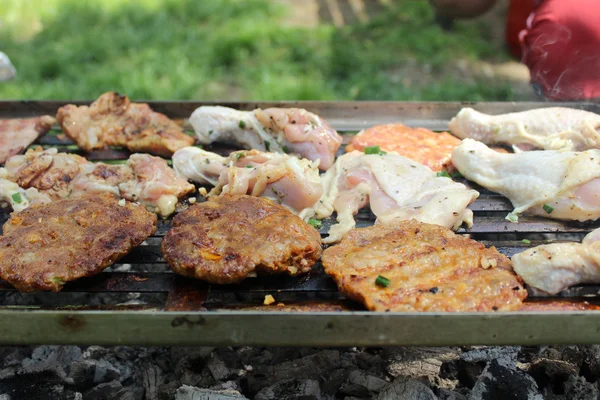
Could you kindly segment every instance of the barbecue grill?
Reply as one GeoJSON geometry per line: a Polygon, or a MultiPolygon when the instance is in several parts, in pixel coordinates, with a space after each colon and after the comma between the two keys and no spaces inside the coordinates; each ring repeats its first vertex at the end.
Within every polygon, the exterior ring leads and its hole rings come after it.
{"type": "MultiPolygon", "coordinates": [[[[314,272],[301,278],[277,277],[249,279],[239,285],[216,286],[177,276],[171,272],[160,252],[160,240],[172,225],[169,220],[159,220],[156,234],[133,251],[108,272],[67,284],[62,292],[83,292],[93,295],[128,293],[163,294],[164,304],[154,305],[112,304],[96,307],[82,303],[57,306],[41,301],[35,304],[0,305],[0,344],[201,345],[368,346],[415,345],[533,344],[600,343],[600,285],[587,285],[571,288],[554,297],[544,297],[531,292],[524,311],[512,312],[451,313],[385,313],[364,311],[360,306],[346,301],[319,266],[314,272]],[[277,302],[267,307],[261,304],[266,295],[272,295],[277,302]],[[121,264],[132,264],[128,272],[117,272],[121,264]]],[[[447,129],[448,122],[462,107],[469,106],[486,113],[497,114],[553,106],[566,106],[600,113],[600,103],[536,103],[314,102],[279,102],[275,103],[218,103],[242,110],[271,107],[301,107],[320,115],[345,136],[376,124],[398,122],[440,131],[447,129]]],[[[553,241],[578,240],[600,224],[563,222],[536,217],[520,217],[518,225],[503,219],[512,208],[506,198],[477,187],[482,195],[469,207],[475,212],[473,229],[460,228],[459,232],[498,248],[500,252],[510,256],[528,247],[553,241]]],[[[0,101],[0,118],[29,117],[54,113],[67,102],[51,101],[0,101]]],[[[38,142],[43,146],[85,155],[89,160],[115,162],[128,158],[129,152],[113,149],[83,154],[56,129],[38,142]]],[[[153,109],[183,123],[196,107],[216,103],[196,102],[148,102],[153,109]]],[[[365,209],[356,216],[357,227],[372,226],[375,216],[365,209]]],[[[0,281],[0,292],[15,292],[8,283],[0,281]]],[[[322,232],[327,232],[333,220],[323,220],[322,232]]],[[[0,210],[0,222],[5,222],[9,214],[0,210]]],[[[217,152],[226,152],[226,148],[212,148],[217,152]]]]}

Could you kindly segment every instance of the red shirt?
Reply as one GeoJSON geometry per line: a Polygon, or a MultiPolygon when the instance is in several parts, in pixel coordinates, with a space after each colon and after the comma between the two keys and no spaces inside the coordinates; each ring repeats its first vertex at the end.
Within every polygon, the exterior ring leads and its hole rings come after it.
{"type": "MultiPolygon", "coordinates": [[[[533,11],[529,17],[525,28],[519,36],[523,51],[522,62],[529,67],[532,81],[539,84],[548,98],[556,100],[564,100],[600,98],[600,0],[543,0],[533,11]]],[[[513,2],[521,2],[525,0],[513,0],[513,2]]]]}

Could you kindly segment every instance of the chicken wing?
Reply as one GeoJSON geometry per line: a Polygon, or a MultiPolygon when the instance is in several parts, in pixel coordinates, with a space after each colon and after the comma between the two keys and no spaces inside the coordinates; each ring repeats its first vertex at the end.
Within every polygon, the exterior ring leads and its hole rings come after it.
{"type": "Polygon", "coordinates": [[[600,150],[593,149],[582,152],[549,151],[538,151],[513,154],[502,154],[494,151],[482,143],[471,139],[466,139],[452,152],[452,162],[462,175],[488,189],[506,196],[512,203],[515,208],[507,219],[516,221],[518,214],[525,213],[558,219],[585,221],[600,219],[600,150]]]}
{"type": "Polygon", "coordinates": [[[504,144],[513,145],[516,149],[527,150],[534,148],[549,150],[581,151],[593,148],[600,148],[600,116],[589,111],[558,107],[552,107],[494,116],[481,113],[470,108],[463,108],[450,122],[449,126],[452,133],[461,138],[471,138],[489,144],[504,144]]]}
{"type": "Polygon", "coordinates": [[[177,176],[164,159],[144,154],[132,154],[125,165],[111,165],[100,163],[92,163],[77,155],[57,152],[55,148],[45,150],[40,148],[28,150],[24,155],[14,156],[6,162],[6,178],[25,189],[34,188],[52,200],[77,197],[89,193],[99,193],[108,192],[127,200],[141,202],[154,212],[166,217],[174,212],[179,198],[195,190],[194,186],[181,177],[177,176]]]}
{"type": "Polygon", "coordinates": [[[199,183],[209,183],[215,186],[208,196],[214,196],[224,194],[245,194],[268,198],[287,207],[304,219],[307,216],[320,198],[323,192],[321,181],[316,163],[285,154],[262,152],[255,150],[233,152],[229,157],[222,157],[216,154],[194,147],[189,147],[180,150],[173,155],[173,165],[178,174],[199,183]]]}
{"type": "Polygon", "coordinates": [[[584,283],[600,283],[600,229],[596,229],[585,237],[581,243],[555,243],[534,247],[513,256],[512,260],[514,269],[528,285],[535,288],[551,294],[556,294],[571,286],[584,283]]]}
{"type": "Polygon", "coordinates": [[[58,110],[57,119],[66,135],[70,138],[81,148],[86,151],[114,146],[121,146],[126,147],[133,152],[146,152],[169,157],[179,149],[194,144],[194,139],[186,134],[181,127],[162,114],[152,111],[148,104],[140,103],[131,103],[127,96],[121,96],[113,91],[103,94],[89,106],[66,105],[58,110]]]}
{"type": "Polygon", "coordinates": [[[369,204],[379,223],[388,223],[395,220],[415,219],[422,222],[440,225],[448,228],[457,229],[464,221],[467,225],[472,226],[473,212],[466,207],[480,195],[477,191],[466,188],[463,184],[457,183],[448,178],[439,176],[425,166],[395,153],[377,154],[365,154],[355,151],[339,157],[333,167],[325,173],[323,178],[324,194],[313,211],[318,219],[329,217],[335,210],[339,224],[332,226],[324,243],[338,242],[346,232],[355,227],[354,215],[363,207],[369,204]]]}
{"type": "Polygon", "coordinates": [[[259,109],[252,111],[240,111],[226,107],[214,106],[204,106],[195,110],[189,120],[197,134],[198,142],[208,144],[218,141],[228,141],[236,143],[248,149],[288,153],[314,161],[320,160],[319,166],[320,170],[327,170],[334,162],[336,153],[342,142],[341,136],[322,119],[316,115],[303,109],[289,108],[271,108],[263,110],[259,109]]]}
{"type": "Polygon", "coordinates": [[[52,117],[48,116],[42,116],[33,118],[0,120],[0,164],[5,163],[8,158],[21,152],[41,136],[47,133],[56,120],[52,117]]]}

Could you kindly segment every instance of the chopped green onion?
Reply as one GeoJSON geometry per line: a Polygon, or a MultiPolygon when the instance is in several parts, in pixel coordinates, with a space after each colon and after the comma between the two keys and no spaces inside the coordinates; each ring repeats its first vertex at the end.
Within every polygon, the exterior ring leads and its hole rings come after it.
{"type": "Polygon", "coordinates": [[[513,223],[517,223],[518,221],[518,216],[514,214],[510,213],[512,214],[508,214],[506,217],[507,220],[513,223]]]}
{"type": "Polygon", "coordinates": [[[267,152],[270,151],[270,142],[268,141],[264,141],[265,147],[265,148],[267,152]]]}
{"type": "Polygon", "coordinates": [[[530,244],[531,242],[531,241],[527,239],[523,239],[522,242],[525,244],[530,244]]]}
{"type": "Polygon", "coordinates": [[[11,197],[14,202],[18,204],[21,204],[23,200],[20,193],[16,192],[18,193],[14,193],[11,197]]]}
{"type": "Polygon", "coordinates": [[[451,175],[452,178],[455,179],[459,179],[463,178],[463,175],[459,172],[458,171],[452,174],[451,175]]]}
{"type": "Polygon", "coordinates": [[[555,209],[551,206],[547,204],[544,204],[543,207],[543,209],[546,213],[551,214],[554,210],[555,209]]]}
{"type": "Polygon", "coordinates": [[[386,287],[390,284],[390,280],[380,275],[376,278],[375,283],[376,285],[382,287],[386,287]]]}
{"type": "Polygon", "coordinates": [[[253,166],[251,165],[246,165],[245,169],[246,168],[253,168],[253,166]]]}
{"type": "Polygon", "coordinates": [[[244,157],[245,157],[245,153],[241,152],[236,154],[236,159],[238,160],[244,157]]]}
{"type": "Polygon", "coordinates": [[[243,129],[246,127],[246,123],[242,120],[240,120],[239,122],[239,126],[242,130],[243,129]]]}
{"type": "Polygon", "coordinates": [[[283,152],[287,154],[289,153],[289,151],[288,147],[284,145],[282,148],[283,152]]]}
{"type": "Polygon", "coordinates": [[[439,177],[444,177],[449,178],[451,179],[452,177],[448,172],[444,170],[444,171],[437,172],[436,176],[439,177]]]}
{"type": "Polygon", "coordinates": [[[315,228],[319,229],[322,225],[322,222],[320,220],[311,218],[310,220],[309,218],[308,224],[309,224],[315,228]]]}
{"type": "Polygon", "coordinates": [[[387,154],[386,152],[381,150],[379,145],[375,145],[377,146],[369,146],[364,148],[364,154],[370,154],[383,155],[387,154]]]}

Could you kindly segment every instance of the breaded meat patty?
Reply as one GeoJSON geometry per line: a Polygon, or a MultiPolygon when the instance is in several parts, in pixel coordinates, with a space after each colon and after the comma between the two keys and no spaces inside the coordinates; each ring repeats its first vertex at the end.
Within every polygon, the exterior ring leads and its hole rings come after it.
{"type": "Polygon", "coordinates": [[[267,274],[286,273],[292,275],[307,273],[319,258],[322,251],[319,232],[283,206],[279,205],[268,199],[242,195],[224,195],[213,197],[205,203],[196,204],[176,216],[173,221],[173,227],[166,235],[162,244],[162,251],[167,262],[176,273],[218,284],[236,283],[256,274],[267,274]]]}
{"type": "Polygon", "coordinates": [[[509,259],[494,248],[487,248],[482,244],[454,233],[448,229],[435,225],[410,220],[395,223],[351,230],[338,245],[328,248],[323,254],[322,260],[326,273],[333,277],[341,291],[351,298],[364,304],[369,310],[414,312],[419,311],[471,311],[518,310],[527,294],[520,279],[514,273],[509,259]]]}
{"type": "Polygon", "coordinates": [[[113,196],[107,193],[73,199],[64,199],[45,204],[33,205],[21,212],[12,214],[9,220],[3,225],[3,234],[0,238],[0,277],[10,283],[22,292],[30,292],[47,290],[56,292],[60,291],[65,283],[82,277],[95,275],[112,264],[142,242],[155,231],[157,218],[155,214],[148,212],[144,206],[131,203],[121,203],[113,196]]]}

